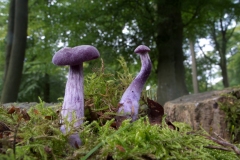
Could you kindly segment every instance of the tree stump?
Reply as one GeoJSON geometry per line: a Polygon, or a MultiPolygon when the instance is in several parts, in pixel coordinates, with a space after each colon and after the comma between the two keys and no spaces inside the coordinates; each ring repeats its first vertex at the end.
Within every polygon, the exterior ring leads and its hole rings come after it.
{"type": "Polygon", "coordinates": [[[184,122],[190,125],[194,130],[198,130],[202,127],[205,130],[211,135],[214,136],[218,135],[227,140],[231,138],[227,127],[226,116],[225,112],[221,108],[220,110],[219,102],[222,102],[228,100],[224,95],[229,94],[234,95],[238,99],[240,99],[240,88],[235,89],[229,88],[219,91],[213,91],[195,94],[183,96],[174,100],[165,103],[164,108],[165,113],[170,121],[184,122]]]}

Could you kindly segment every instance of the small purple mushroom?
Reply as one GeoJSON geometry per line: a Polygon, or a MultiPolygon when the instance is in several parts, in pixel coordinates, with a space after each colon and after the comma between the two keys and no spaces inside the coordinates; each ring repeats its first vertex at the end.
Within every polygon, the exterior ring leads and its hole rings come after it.
{"type": "Polygon", "coordinates": [[[139,102],[141,94],[141,92],[145,83],[151,72],[152,64],[149,56],[148,53],[150,50],[147,46],[143,45],[139,45],[134,51],[134,52],[139,54],[141,59],[141,65],[142,63],[141,69],[139,73],[132,82],[126,90],[123,95],[119,103],[120,109],[119,107],[118,112],[119,116],[116,117],[117,121],[128,118],[131,118],[133,122],[134,121],[138,118],[139,102]]]}
{"type": "MultiPolygon", "coordinates": [[[[78,128],[83,122],[84,114],[84,96],[83,91],[84,93],[83,80],[83,62],[85,61],[89,61],[98,58],[100,55],[98,51],[95,47],[88,45],[80,45],[82,46],[77,46],[73,48],[66,47],[61,49],[57,52],[54,55],[52,60],[53,64],[61,66],[65,65],[69,65],[70,66],[68,78],[66,85],[65,92],[64,100],[61,112],[62,119],[67,119],[70,123],[73,119],[73,115],[75,115],[77,119],[77,120],[74,125],[74,127],[78,128]]],[[[81,145],[81,141],[77,132],[69,136],[69,141],[70,145],[77,148],[81,145]]],[[[65,135],[70,129],[66,128],[67,127],[63,124],[60,129],[65,135]]]]}

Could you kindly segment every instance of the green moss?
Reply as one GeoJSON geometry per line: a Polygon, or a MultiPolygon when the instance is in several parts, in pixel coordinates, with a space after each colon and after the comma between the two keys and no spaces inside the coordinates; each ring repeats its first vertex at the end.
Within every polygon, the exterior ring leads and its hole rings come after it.
{"type": "Polygon", "coordinates": [[[193,133],[190,127],[183,123],[175,123],[173,124],[179,128],[180,131],[169,129],[167,125],[151,125],[146,117],[143,117],[132,123],[127,120],[122,123],[121,127],[117,130],[111,127],[115,120],[106,121],[105,125],[101,125],[98,121],[89,122],[85,122],[82,128],[79,129],[81,138],[83,142],[83,146],[78,149],[74,150],[70,148],[67,142],[67,135],[63,135],[59,130],[59,116],[55,115],[58,108],[43,107],[42,105],[37,105],[29,110],[28,113],[31,118],[28,122],[23,119],[16,121],[17,113],[14,113],[13,116],[8,116],[5,109],[1,108],[1,115],[6,115],[9,120],[4,122],[14,131],[18,123],[19,126],[17,132],[12,132],[10,136],[2,139],[1,142],[5,141],[8,143],[3,143],[3,148],[6,152],[5,156],[0,154],[0,158],[11,159],[14,157],[12,146],[12,139],[15,133],[17,142],[15,149],[16,155],[15,153],[16,159],[79,159],[85,156],[95,147],[95,151],[90,153],[88,159],[106,159],[109,155],[114,159],[142,159],[146,158],[155,159],[231,159],[237,159],[236,153],[232,152],[223,151],[206,148],[205,147],[210,145],[219,146],[202,135],[208,134],[206,132],[200,131],[193,133]],[[58,116],[50,120],[45,117],[50,115],[58,116]]]}
{"type": "Polygon", "coordinates": [[[118,103],[123,93],[133,79],[133,76],[130,74],[126,63],[122,57],[121,56],[118,60],[120,64],[122,67],[122,72],[117,72],[119,78],[115,79],[113,74],[104,72],[104,65],[102,61],[102,67],[98,70],[97,70],[93,73],[85,77],[84,88],[84,93],[86,101],[85,103],[86,107],[86,117],[91,119],[95,116],[97,119],[103,123],[105,119],[111,119],[116,115],[115,113],[118,107],[118,103]]]}
{"type": "Polygon", "coordinates": [[[231,142],[235,142],[235,141],[239,142],[240,140],[240,125],[239,127],[240,121],[240,95],[239,91],[233,91],[232,93],[224,95],[223,96],[219,103],[220,107],[220,109],[224,111],[225,115],[226,123],[227,121],[227,128],[231,136],[231,142]]]}
{"type": "Polygon", "coordinates": [[[86,126],[88,129],[82,132],[81,135],[89,135],[84,142],[84,146],[80,150],[76,151],[76,158],[82,158],[86,153],[82,150],[90,149],[96,147],[93,153],[91,152],[89,159],[106,159],[109,155],[114,159],[142,159],[146,158],[155,159],[220,159],[236,159],[238,158],[235,153],[231,152],[217,150],[206,148],[205,147],[210,145],[219,146],[213,142],[205,137],[207,133],[203,131],[200,131],[190,135],[191,130],[192,131],[190,127],[183,123],[174,123],[178,128],[179,126],[180,131],[169,129],[167,125],[162,126],[149,124],[147,118],[143,117],[136,121],[131,123],[127,120],[123,122],[122,126],[116,131],[110,127],[113,121],[108,121],[105,126],[100,127],[95,121],[91,124],[86,126]],[[97,131],[94,129],[98,128],[97,131]],[[92,129],[89,128],[90,125],[92,129]]]}

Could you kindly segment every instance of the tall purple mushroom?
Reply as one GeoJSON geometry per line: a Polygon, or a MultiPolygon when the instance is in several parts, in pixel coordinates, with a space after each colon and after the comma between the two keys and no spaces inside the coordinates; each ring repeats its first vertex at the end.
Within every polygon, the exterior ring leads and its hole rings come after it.
{"type": "MultiPolygon", "coordinates": [[[[78,127],[83,123],[84,111],[84,96],[83,91],[84,93],[83,80],[83,62],[85,61],[89,61],[98,58],[100,55],[98,51],[95,47],[88,45],[80,45],[82,46],[77,46],[73,48],[65,47],[56,52],[52,60],[53,64],[61,66],[65,65],[69,65],[70,66],[68,78],[66,85],[65,92],[64,100],[62,108],[61,113],[63,119],[67,119],[70,123],[73,119],[73,115],[76,115],[77,120],[74,125],[74,127],[78,127]]],[[[78,133],[75,133],[69,136],[69,142],[71,146],[76,147],[80,146],[81,145],[81,141],[79,137],[78,133]]],[[[64,134],[68,132],[70,130],[65,127],[67,126],[63,124],[60,129],[64,134]]]]}
{"type": "Polygon", "coordinates": [[[149,56],[148,53],[150,50],[147,46],[143,45],[139,45],[134,51],[136,53],[140,55],[141,63],[142,64],[141,69],[139,73],[132,82],[126,90],[123,95],[119,103],[120,109],[119,107],[118,112],[119,116],[117,116],[117,121],[119,117],[127,118],[131,118],[133,122],[134,121],[138,118],[139,102],[141,94],[141,92],[145,83],[151,72],[152,64],[149,56]]]}

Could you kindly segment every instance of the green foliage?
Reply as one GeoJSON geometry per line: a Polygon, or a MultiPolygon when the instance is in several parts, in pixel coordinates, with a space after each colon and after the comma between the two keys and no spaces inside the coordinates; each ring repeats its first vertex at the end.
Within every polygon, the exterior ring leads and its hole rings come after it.
{"type": "MultiPolygon", "coordinates": [[[[199,56],[196,60],[197,67],[197,71],[199,92],[204,92],[216,89],[222,89],[223,87],[222,85],[218,88],[212,84],[212,80],[213,80],[218,77],[219,77],[219,72],[214,74],[211,70],[216,67],[216,59],[217,59],[216,55],[214,55],[214,52],[206,52],[208,53],[203,53],[207,55],[205,56],[211,57],[212,61],[207,58],[203,56],[199,56]],[[214,61],[215,63],[213,63],[214,61]]],[[[191,61],[187,61],[185,64],[185,71],[186,77],[185,79],[188,90],[191,93],[193,93],[192,74],[191,61]]]]}
{"type": "Polygon", "coordinates": [[[240,71],[240,53],[239,51],[231,57],[228,67],[229,72],[229,76],[230,84],[231,86],[235,86],[240,84],[240,79],[238,75],[239,75],[240,71]]]}
{"type": "Polygon", "coordinates": [[[240,38],[240,26],[238,25],[235,29],[235,31],[233,35],[233,37],[229,42],[228,47],[232,56],[228,59],[228,68],[229,78],[230,86],[235,86],[240,84],[240,79],[238,75],[240,74],[240,45],[238,42],[236,45],[236,40],[237,42],[240,38]]]}
{"type": "MultiPolygon", "coordinates": [[[[147,44],[151,49],[150,56],[153,63],[153,70],[148,82],[152,85],[156,84],[157,80],[156,75],[159,54],[156,48],[156,33],[159,28],[158,24],[164,17],[158,16],[156,5],[157,1],[149,0],[128,1],[122,0],[107,0],[96,1],[80,0],[71,2],[64,0],[52,1],[34,0],[29,2],[29,8],[28,41],[24,68],[21,87],[18,101],[37,101],[38,96],[42,97],[45,101],[56,101],[57,97],[63,96],[64,84],[66,80],[66,69],[58,70],[56,66],[50,64],[53,53],[64,46],[72,47],[77,45],[86,44],[90,44],[96,46],[99,50],[104,61],[108,65],[105,70],[110,70],[114,79],[119,77],[114,72],[119,70],[120,66],[116,61],[116,57],[123,56],[127,63],[132,64],[138,61],[136,54],[132,54],[135,47],[140,44],[147,44]]],[[[229,18],[237,18],[240,10],[236,7],[237,3],[230,0],[220,2],[213,0],[209,1],[203,0],[193,1],[189,0],[182,2],[181,7],[184,26],[184,38],[189,37],[204,38],[210,35],[212,21],[224,15],[219,13],[228,13],[232,16],[226,16],[226,25],[229,18]]],[[[7,24],[9,1],[0,0],[0,7],[1,12],[0,21],[1,26],[0,31],[0,77],[3,77],[4,67],[4,62],[5,38],[7,31],[7,24]]],[[[235,85],[239,84],[238,76],[237,61],[231,67],[230,76],[231,84],[235,85]]],[[[202,77],[199,81],[200,87],[200,91],[205,91],[213,88],[207,86],[206,77],[203,71],[199,71],[202,77]]],[[[204,61],[203,63],[198,63],[198,69],[201,70],[205,69],[209,70],[208,62],[204,61]]],[[[232,49],[237,47],[238,38],[233,39],[229,48],[229,53],[232,49]]],[[[130,71],[134,73],[139,70],[137,65],[131,65],[130,71]]],[[[192,83],[190,76],[187,76],[187,85],[192,83]]],[[[86,75],[92,71],[90,67],[86,69],[86,75]]],[[[2,79],[0,79],[0,89],[2,84],[2,79]]],[[[238,56],[232,58],[235,60],[238,56]]],[[[187,75],[191,75],[190,71],[187,75]]],[[[189,88],[191,92],[191,86],[189,88]]]]}
{"type": "Polygon", "coordinates": [[[67,69],[69,68],[56,67],[51,63],[42,61],[36,62],[38,61],[34,61],[32,62],[26,61],[23,73],[21,86],[20,87],[20,91],[18,97],[18,101],[23,102],[36,101],[34,102],[38,101],[38,97],[42,97],[43,100],[47,102],[56,102],[58,98],[64,95],[64,91],[66,82],[67,69]]]}

